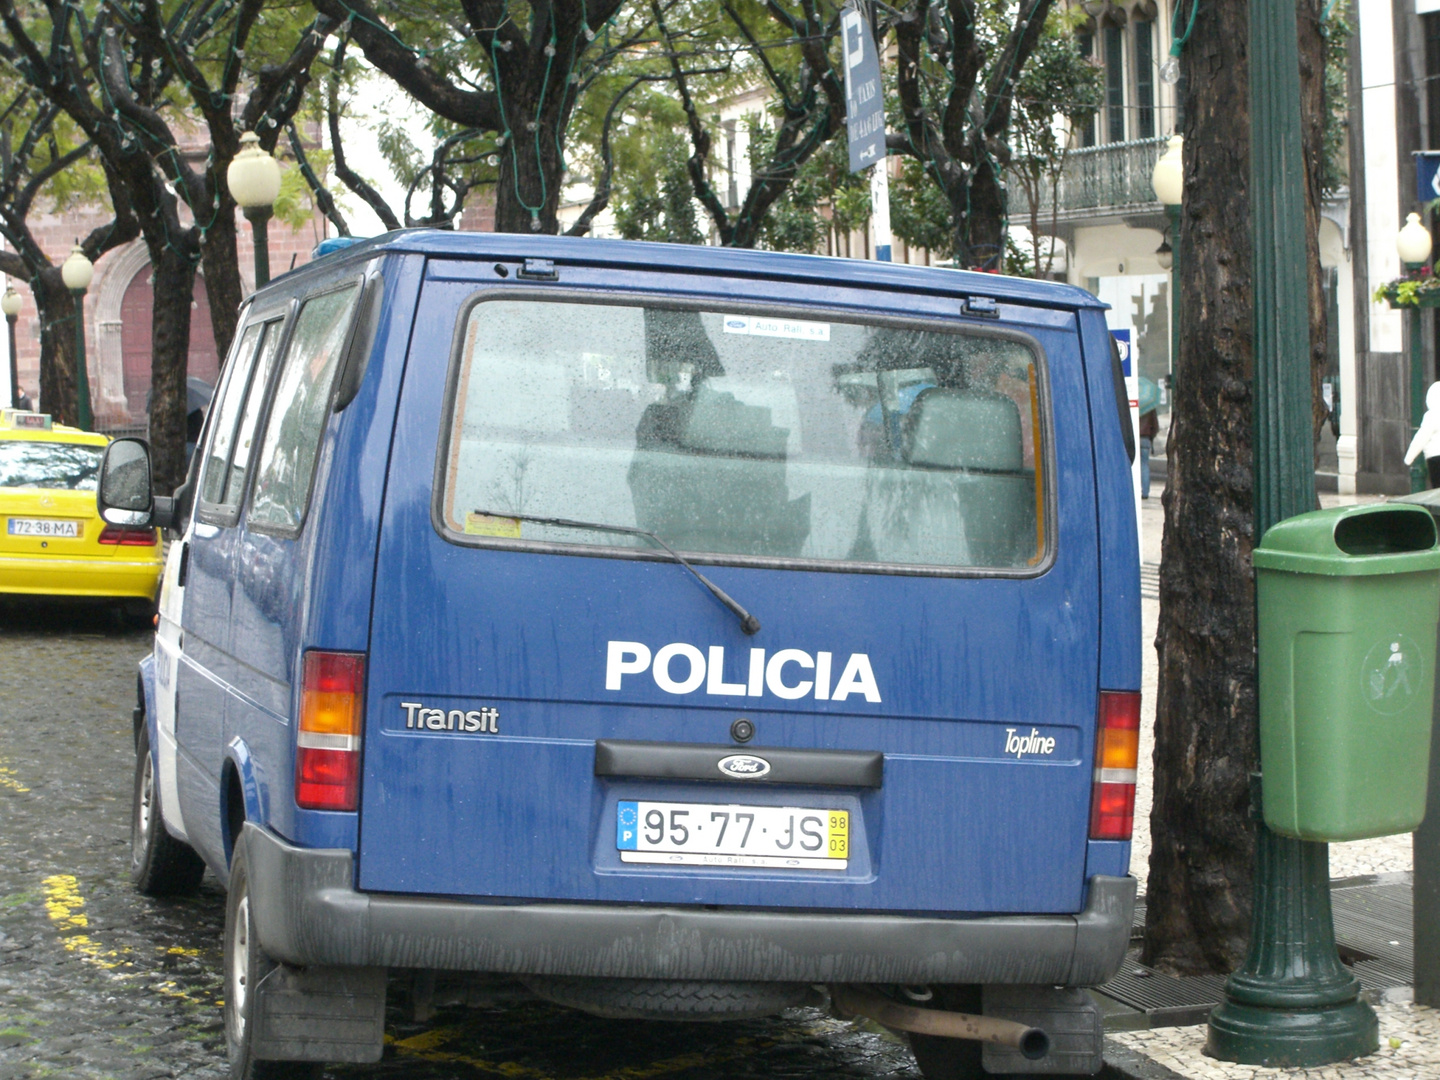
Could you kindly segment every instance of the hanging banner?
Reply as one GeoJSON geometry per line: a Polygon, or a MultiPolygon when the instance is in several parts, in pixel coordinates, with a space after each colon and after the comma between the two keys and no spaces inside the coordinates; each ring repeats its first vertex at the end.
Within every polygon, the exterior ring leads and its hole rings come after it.
{"type": "Polygon", "coordinates": [[[1417,200],[1423,204],[1440,198],[1440,151],[1421,151],[1415,153],[1417,184],[1417,200]]]}
{"type": "Polygon", "coordinates": [[[885,158],[885,119],[879,60],[870,26],[861,9],[859,0],[849,0],[842,12],[841,27],[843,45],[850,172],[856,172],[873,166],[885,158]]]}

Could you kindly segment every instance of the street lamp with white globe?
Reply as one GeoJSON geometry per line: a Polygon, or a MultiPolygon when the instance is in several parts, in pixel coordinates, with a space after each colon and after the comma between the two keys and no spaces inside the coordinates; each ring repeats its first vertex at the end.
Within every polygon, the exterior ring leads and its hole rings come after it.
{"type": "Polygon", "coordinates": [[[77,241],[70,254],[61,267],[62,282],[74,297],[76,338],[76,382],[78,425],[82,430],[89,431],[93,429],[93,421],[88,383],[84,323],[84,296],[93,278],[94,267],[77,241]]]}
{"type": "Polygon", "coordinates": [[[8,326],[9,367],[10,381],[10,398],[12,407],[19,408],[21,394],[18,379],[17,347],[16,338],[16,326],[22,303],[22,298],[18,291],[11,284],[0,298],[0,308],[6,319],[8,326]]]}
{"type": "Polygon", "coordinates": [[[260,147],[258,134],[248,130],[240,138],[241,148],[229,164],[227,171],[227,183],[231,194],[251,224],[254,238],[255,286],[258,290],[270,280],[267,227],[281,184],[281,173],[279,165],[272,156],[260,147]]]}

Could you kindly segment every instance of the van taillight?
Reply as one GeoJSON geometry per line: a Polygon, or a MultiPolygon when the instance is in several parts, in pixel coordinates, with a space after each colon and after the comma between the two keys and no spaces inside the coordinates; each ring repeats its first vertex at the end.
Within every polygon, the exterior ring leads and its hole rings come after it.
{"type": "Polygon", "coordinates": [[[304,655],[301,709],[297,735],[296,803],[303,809],[350,811],[357,809],[364,678],[364,654],[310,651],[304,655]]]}
{"type": "Polygon", "coordinates": [[[1137,692],[1116,692],[1102,691],[1100,695],[1089,835],[1094,840],[1130,840],[1133,831],[1140,720],[1141,695],[1137,692]]]}
{"type": "Polygon", "coordinates": [[[157,542],[157,534],[155,528],[145,527],[131,527],[106,524],[97,539],[97,543],[133,546],[154,546],[157,542]]]}

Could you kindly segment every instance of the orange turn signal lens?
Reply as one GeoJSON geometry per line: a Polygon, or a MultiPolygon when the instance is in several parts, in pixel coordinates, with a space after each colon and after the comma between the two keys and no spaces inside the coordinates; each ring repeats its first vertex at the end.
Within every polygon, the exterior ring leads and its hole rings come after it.
{"type": "Polygon", "coordinates": [[[363,719],[364,654],[311,651],[304,656],[301,705],[297,736],[296,775],[296,802],[304,809],[354,811],[358,805],[360,748],[363,719]]]}
{"type": "Polygon", "coordinates": [[[1141,695],[1137,692],[1101,691],[1097,721],[1096,748],[1089,838],[1097,840],[1130,840],[1133,833],[1134,807],[1138,762],[1141,695]]]}
{"type": "Polygon", "coordinates": [[[305,654],[301,711],[299,731],[358,737],[361,730],[364,672],[364,655],[360,654],[311,651],[305,654]]]}

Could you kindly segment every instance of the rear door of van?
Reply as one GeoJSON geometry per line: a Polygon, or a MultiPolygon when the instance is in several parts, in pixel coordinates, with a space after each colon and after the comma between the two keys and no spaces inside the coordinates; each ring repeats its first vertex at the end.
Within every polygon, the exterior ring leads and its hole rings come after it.
{"type": "Polygon", "coordinates": [[[962,913],[1078,911],[1083,904],[1099,681],[1099,567],[1091,420],[1075,310],[1000,301],[997,318],[967,318],[956,296],[567,264],[552,283],[500,278],[490,263],[431,260],[422,290],[398,409],[381,529],[368,660],[358,877],[362,890],[485,898],[962,913]]]}

